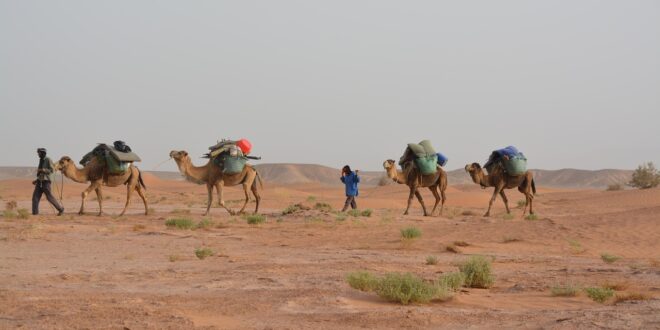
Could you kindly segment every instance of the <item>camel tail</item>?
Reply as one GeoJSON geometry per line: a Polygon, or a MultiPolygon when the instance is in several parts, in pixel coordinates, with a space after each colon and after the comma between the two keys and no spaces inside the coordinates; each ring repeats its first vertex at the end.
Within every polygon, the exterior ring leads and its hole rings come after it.
{"type": "Polygon", "coordinates": [[[536,195],[536,188],[534,179],[532,177],[531,186],[533,194],[534,195],[536,195]]]}
{"type": "Polygon", "coordinates": [[[147,188],[143,180],[141,173],[141,172],[138,168],[138,180],[140,185],[146,190],[147,188]]]}

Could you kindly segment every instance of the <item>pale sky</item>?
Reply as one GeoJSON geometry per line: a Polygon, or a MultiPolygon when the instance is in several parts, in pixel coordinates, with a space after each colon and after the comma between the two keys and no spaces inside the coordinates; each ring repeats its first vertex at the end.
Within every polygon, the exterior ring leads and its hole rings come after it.
{"type": "MultiPolygon", "coordinates": [[[[357,169],[380,170],[384,159],[399,157],[407,143],[429,138],[449,159],[448,169],[459,168],[472,161],[484,162],[491,150],[513,144],[527,154],[530,168],[630,169],[645,161],[660,161],[660,1],[524,1],[162,1],[0,1],[0,166],[37,166],[36,147],[46,147],[54,160],[65,154],[78,159],[98,142],[126,141],[144,159],[140,168],[148,170],[167,158],[171,149],[184,149],[199,156],[220,137],[249,138],[263,163],[314,163],[337,167],[348,164],[357,169]]],[[[158,169],[176,170],[171,161],[158,169]]]]}

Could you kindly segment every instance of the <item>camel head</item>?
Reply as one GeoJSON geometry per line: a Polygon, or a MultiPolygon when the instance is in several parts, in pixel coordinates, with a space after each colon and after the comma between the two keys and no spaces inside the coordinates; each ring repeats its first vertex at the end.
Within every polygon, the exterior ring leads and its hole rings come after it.
{"type": "Polygon", "coordinates": [[[465,166],[465,171],[472,175],[473,174],[479,174],[482,170],[482,168],[480,164],[478,163],[473,163],[465,166]]]}
{"type": "Polygon", "coordinates": [[[75,165],[73,161],[70,157],[66,156],[63,156],[58,162],[54,164],[54,170],[59,171],[69,167],[70,166],[74,166],[75,168],[75,165]]]}
{"type": "Polygon", "coordinates": [[[172,158],[178,163],[179,162],[187,159],[189,160],[190,158],[187,152],[182,150],[183,151],[180,151],[172,150],[169,155],[172,158]]]}
{"type": "Polygon", "coordinates": [[[383,166],[385,170],[389,170],[393,168],[396,168],[396,162],[394,160],[388,159],[390,160],[386,160],[383,164],[383,166]]]}

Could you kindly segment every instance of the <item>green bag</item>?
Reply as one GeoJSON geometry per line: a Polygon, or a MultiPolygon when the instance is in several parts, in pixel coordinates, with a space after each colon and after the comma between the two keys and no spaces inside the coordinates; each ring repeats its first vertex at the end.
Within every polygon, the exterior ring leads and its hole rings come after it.
{"type": "Polygon", "coordinates": [[[502,160],[505,170],[509,175],[515,176],[524,175],[527,171],[526,164],[527,166],[527,160],[524,156],[520,155],[516,155],[509,158],[508,160],[504,159],[502,160]]]}
{"type": "Polygon", "coordinates": [[[437,155],[429,155],[431,156],[420,157],[415,160],[416,164],[420,171],[423,175],[428,175],[437,173],[437,155]]]}
{"type": "Polygon", "coordinates": [[[105,156],[105,160],[107,165],[108,172],[111,174],[121,174],[125,173],[128,169],[130,165],[130,162],[121,162],[117,160],[111,155],[109,155],[109,154],[105,156]]]}
{"type": "Polygon", "coordinates": [[[214,163],[219,166],[223,167],[223,174],[237,174],[242,172],[245,167],[247,162],[247,158],[243,157],[232,157],[226,153],[214,158],[214,163]]]}

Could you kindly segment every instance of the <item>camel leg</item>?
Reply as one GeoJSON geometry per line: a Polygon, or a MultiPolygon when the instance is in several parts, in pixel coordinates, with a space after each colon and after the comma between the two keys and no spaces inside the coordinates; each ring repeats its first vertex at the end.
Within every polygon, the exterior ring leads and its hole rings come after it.
{"type": "Polygon", "coordinates": [[[446,197],[445,190],[441,188],[440,191],[442,202],[440,212],[440,216],[442,216],[444,207],[446,201],[446,197]]]}
{"type": "Polygon", "coordinates": [[[209,183],[207,183],[207,192],[208,196],[207,201],[207,208],[203,216],[207,216],[209,214],[212,202],[213,186],[209,183]]]}
{"type": "Polygon", "coordinates": [[[415,189],[415,195],[420,203],[423,209],[424,216],[429,216],[429,215],[426,208],[425,204],[423,200],[423,198],[419,190],[415,189]]]}
{"type": "Polygon", "coordinates": [[[438,205],[439,205],[441,198],[439,193],[438,192],[438,186],[431,186],[433,187],[429,187],[435,199],[434,207],[433,208],[431,212],[431,216],[434,216],[436,210],[438,205]]]}
{"type": "Polygon", "coordinates": [[[249,192],[250,186],[245,183],[243,185],[244,195],[245,193],[245,199],[244,203],[242,207],[238,212],[239,214],[243,214],[246,207],[249,202],[249,192]]]}
{"type": "Polygon", "coordinates": [[[412,187],[410,187],[410,191],[408,200],[407,205],[407,207],[404,213],[404,215],[408,215],[409,213],[409,209],[411,205],[413,198],[415,194],[416,188],[412,187]]]}
{"type": "Polygon", "coordinates": [[[235,215],[237,213],[236,212],[227,207],[223,199],[223,192],[224,182],[220,181],[221,182],[216,183],[216,188],[218,195],[218,204],[222,207],[231,215],[235,215]]]}
{"type": "Polygon", "coordinates": [[[90,186],[82,192],[81,196],[82,198],[81,207],[79,211],[79,215],[83,215],[85,206],[86,199],[90,192],[94,190],[100,185],[98,181],[93,181],[95,182],[91,182],[90,186]]]}
{"type": "Polygon", "coordinates": [[[495,189],[491,198],[489,202],[489,206],[487,211],[485,215],[484,213],[484,217],[488,217],[490,216],[490,212],[493,204],[496,199],[497,195],[499,194],[502,189],[501,187],[495,187],[495,189]]]}
{"type": "Polygon", "coordinates": [[[124,215],[130,204],[131,200],[132,193],[136,186],[129,183],[127,186],[127,194],[125,206],[121,213],[119,215],[120,217],[124,215]]]}
{"type": "Polygon", "coordinates": [[[100,186],[95,189],[95,191],[97,196],[99,207],[99,211],[98,216],[102,216],[103,214],[103,196],[101,186],[100,186]]]}
{"type": "Polygon", "coordinates": [[[527,202],[529,205],[529,212],[530,214],[534,214],[533,207],[532,208],[534,196],[531,192],[528,191],[526,194],[527,202]]]}
{"type": "Polygon", "coordinates": [[[257,214],[259,209],[261,198],[259,191],[258,190],[257,181],[256,178],[253,184],[252,183],[251,189],[256,201],[256,205],[254,213],[257,214]]]}
{"type": "Polygon", "coordinates": [[[503,188],[500,192],[500,196],[502,197],[503,203],[504,203],[507,214],[511,214],[508,203],[508,198],[506,197],[504,189],[503,188]]]}
{"type": "Polygon", "coordinates": [[[149,215],[148,203],[144,192],[142,187],[138,184],[136,187],[136,190],[138,194],[142,200],[144,204],[145,208],[145,215],[149,215]]]}

